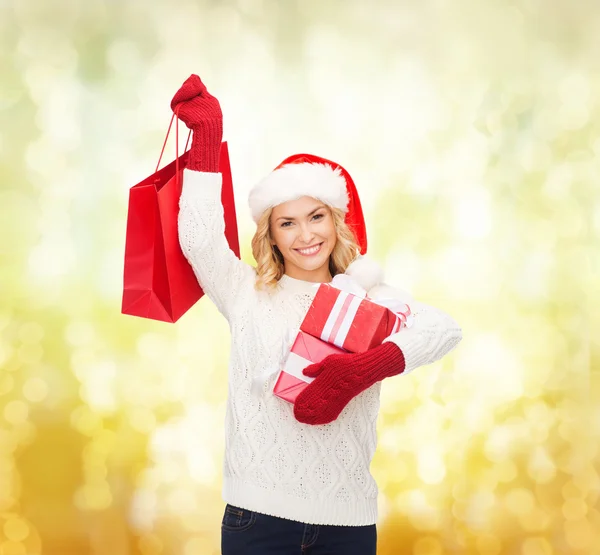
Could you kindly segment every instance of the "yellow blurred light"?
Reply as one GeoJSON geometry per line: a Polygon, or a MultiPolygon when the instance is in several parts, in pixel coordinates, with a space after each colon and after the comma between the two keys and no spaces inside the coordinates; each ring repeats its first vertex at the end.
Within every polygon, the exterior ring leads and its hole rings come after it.
{"type": "Polygon", "coordinates": [[[98,433],[102,428],[102,421],[101,417],[91,410],[88,406],[83,405],[73,410],[70,417],[70,420],[72,427],[81,433],[90,437],[98,433]]]}
{"type": "Polygon", "coordinates": [[[562,509],[562,513],[567,520],[575,521],[583,519],[586,515],[588,511],[588,507],[586,503],[583,499],[574,497],[566,500],[563,504],[562,509]]]}
{"type": "Polygon", "coordinates": [[[413,548],[413,555],[443,555],[444,551],[442,546],[440,542],[437,538],[429,537],[422,537],[417,540],[413,548]]]}
{"type": "Polygon", "coordinates": [[[23,401],[19,400],[15,400],[6,404],[3,413],[4,419],[8,422],[14,425],[18,425],[26,422],[28,418],[29,414],[29,408],[28,404],[23,401]]]}
{"type": "Polygon", "coordinates": [[[587,549],[590,545],[592,538],[592,530],[588,521],[584,519],[576,521],[568,521],[564,523],[565,537],[566,541],[573,549],[582,550],[587,549]]]}
{"type": "Polygon", "coordinates": [[[14,378],[10,374],[4,373],[0,378],[0,395],[4,395],[12,391],[14,384],[14,378]]]}
{"type": "Polygon", "coordinates": [[[509,511],[516,515],[526,515],[532,511],[535,505],[535,500],[532,493],[530,491],[523,488],[515,488],[508,492],[505,498],[505,504],[509,511]]]}
{"type": "Polygon", "coordinates": [[[556,474],[556,467],[547,452],[546,449],[541,446],[536,446],[531,454],[527,468],[528,476],[538,484],[543,484],[552,481],[556,474]]]}
{"type": "Polygon", "coordinates": [[[144,334],[138,339],[137,348],[139,355],[148,360],[156,360],[164,358],[168,354],[169,346],[165,337],[156,333],[151,333],[149,332],[144,334]]]}
{"type": "Polygon", "coordinates": [[[590,115],[589,109],[585,106],[569,105],[563,105],[558,112],[560,124],[564,130],[575,130],[580,129],[588,122],[590,115]]]}
{"type": "Polygon", "coordinates": [[[475,530],[485,528],[490,519],[490,514],[496,503],[496,497],[492,491],[480,491],[471,496],[468,503],[464,518],[465,523],[472,529],[477,529],[475,530]]]}
{"type": "Polygon", "coordinates": [[[417,455],[418,473],[423,482],[430,484],[434,484],[441,483],[446,475],[446,469],[440,448],[433,445],[425,445],[419,451],[417,455]]]}
{"type": "Polygon", "coordinates": [[[92,448],[95,453],[101,456],[107,457],[111,453],[115,446],[117,439],[116,433],[111,430],[106,429],[102,429],[94,438],[92,445],[92,448]]]}
{"type": "Polygon", "coordinates": [[[44,351],[41,345],[37,343],[24,343],[18,350],[18,357],[21,363],[26,364],[34,364],[38,362],[42,359],[44,351]]]}
{"type": "Polygon", "coordinates": [[[80,390],[81,398],[91,407],[96,410],[103,412],[113,412],[117,406],[114,383],[117,378],[117,368],[115,363],[111,360],[98,361],[81,369],[84,372],[82,376],[78,376],[83,381],[80,390]]]}
{"type": "Polygon", "coordinates": [[[433,507],[429,506],[428,507],[424,507],[417,513],[409,513],[408,517],[409,520],[416,530],[427,531],[431,531],[439,529],[440,525],[440,515],[433,507]]]}
{"type": "Polygon", "coordinates": [[[141,537],[138,542],[138,545],[142,555],[160,555],[163,551],[163,544],[159,537],[154,534],[146,534],[141,537]]]}
{"type": "Polygon", "coordinates": [[[600,490],[600,476],[593,464],[587,464],[586,466],[580,469],[573,477],[573,483],[580,491],[585,492],[592,490],[596,491],[600,490]]]}
{"type": "Polygon", "coordinates": [[[113,500],[110,488],[106,482],[101,483],[86,484],[79,489],[75,494],[74,501],[78,508],[85,511],[99,511],[104,510],[111,506],[113,500]]]}
{"type": "Polygon", "coordinates": [[[154,430],[157,424],[155,415],[151,410],[145,407],[136,407],[129,413],[129,420],[132,427],[136,430],[142,433],[148,434],[154,430]]]}
{"type": "Polygon", "coordinates": [[[540,537],[534,538],[528,538],[523,541],[522,545],[521,554],[524,555],[552,555],[555,553],[553,548],[546,538],[540,537]]]}
{"type": "Polygon", "coordinates": [[[507,459],[503,461],[496,465],[497,473],[499,481],[505,483],[510,483],[517,477],[518,473],[517,467],[513,461],[507,459]]]}
{"type": "Polygon", "coordinates": [[[451,510],[452,514],[456,519],[460,521],[465,521],[469,505],[467,501],[463,499],[456,499],[452,505],[452,509],[451,510]]]}
{"type": "Polygon", "coordinates": [[[491,202],[489,193],[484,189],[480,189],[457,199],[454,205],[454,224],[459,236],[466,239],[482,239],[489,235],[492,225],[492,221],[491,202]]]}
{"type": "Polygon", "coordinates": [[[19,329],[19,339],[24,343],[37,343],[41,341],[45,334],[43,326],[36,322],[28,322],[21,325],[19,329]]]}
{"type": "Polygon", "coordinates": [[[193,537],[186,542],[184,549],[183,555],[188,555],[209,554],[213,552],[212,549],[213,545],[209,538],[203,537],[193,537]]]}
{"type": "Polygon", "coordinates": [[[15,426],[14,430],[16,438],[18,441],[20,446],[23,447],[29,445],[36,439],[38,430],[37,426],[31,422],[25,421],[15,426]]]}
{"type": "Polygon", "coordinates": [[[502,548],[502,543],[499,538],[491,534],[486,534],[478,537],[476,541],[476,545],[479,555],[500,555],[502,548]]]}
{"type": "Polygon", "coordinates": [[[104,482],[108,474],[108,470],[105,463],[100,462],[91,460],[84,460],[83,466],[85,478],[88,483],[100,483],[104,482]]]}
{"type": "Polygon", "coordinates": [[[579,489],[573,481],[569,481],[564,484],[561,490],[562,495],[564,499],[575,498],[583,496],[582,490],[579,489]]]}
{"type": "Polygon", "coordinates": [[[534,507],[530,512],[522,514],[519,517],[521,527],[528,532],[544,532],[552,521],[552,517],[547,513],[538,507],[534,507]]]}
{"type": "Polygon", "coordinates": [[[44,379],[37,377],[33,377],[26,381],[23,387],[23,394],[25,398],[29,401],[33,403],[37,403],[43,401],[47,397],[48,393],[48,385],[44,379]]]}
{"type": "Polygon", "coordinates": [[[77,320],[69,323],[65,331],[65,337],[68,343],[76,347],[79,347],[91,344],[96,339],[96,334],[93,325],[89,322],[77,320]]]}
{"type": "Polygon", "coordinates": [[[0,336],[0,368],[12,357],[14,350],[12,346],[8,342],[4,342],[0,336]]]}
{"type": "Polygon", "coordinates": [[[27,551],[26,547],[22,543],[10,541],[5,541],[0,544],[0,555],[31,555],[27,551]]]}
{"type": "Polygon", "coordinates": [[[166,502],[169,509],[172,513],[182,515],[192,513],[197,510],[198,506],[196,498],[192,490],[178,488],[172,491],[168,494],[166,502]]]}
{"type": "MultiPolygon", "coordinates": [[[[0,312],[0,331],[4,331],[9,325],[10,324],[12,319],[12,315],[6,312],[0,312]]],[[[598,143],[600,148],[600,140],[598,143]]]]}
{"type": "Polygon", "coordinates": [[[21,542],[27,538],[30,532],[28,524],[23,520],[17,517],[10,517],[4,524],[3,528],[4,534],[6,538],[13,542],[21,542]]]}

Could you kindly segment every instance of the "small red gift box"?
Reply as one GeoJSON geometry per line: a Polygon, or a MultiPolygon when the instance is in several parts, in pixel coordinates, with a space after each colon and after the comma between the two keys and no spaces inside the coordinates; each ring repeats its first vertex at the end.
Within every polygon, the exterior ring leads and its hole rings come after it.
{"type": "Polygon", "coordinates": [[[307,377],[302,374],[302,370],[311,364],[319,362],[329,355],[345,353],[346,351],[330,344],[324,342],[306,333],[300,331],[297,336],[273,389],[275,395],[289,402],[294,403],[297,396],[314,378],[307,377]]]}
{"type": "MultiPolygon", "coordinates": [[[[300,327],[301,330],[328,343],[355,353],[364,352],[382,343],[384,339],[400,330],[406,324],[406,315],[402,313],[397,314],[371,300],[357,296],[328,284],[321,284],[311,305],[300,327]]],[[[404,305],[409,313],[409,308],[404,305]]]]}

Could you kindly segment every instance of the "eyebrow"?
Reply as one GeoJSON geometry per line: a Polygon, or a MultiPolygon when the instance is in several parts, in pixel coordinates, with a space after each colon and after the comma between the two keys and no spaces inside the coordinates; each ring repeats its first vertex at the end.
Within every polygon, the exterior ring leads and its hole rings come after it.
{"type": "MultiPolygon", "coordinates": [[[[323,205],[321,205],[310,212],[307,216],[308,217],[312,216],[314,214],[319,210],[325,208],[325,206],[323,205]]],[[[281,219],[291,221],[296,219],[294,217],[280,216],[282,217],[278,217],[276,221],[283,220],[281,219]]]]}

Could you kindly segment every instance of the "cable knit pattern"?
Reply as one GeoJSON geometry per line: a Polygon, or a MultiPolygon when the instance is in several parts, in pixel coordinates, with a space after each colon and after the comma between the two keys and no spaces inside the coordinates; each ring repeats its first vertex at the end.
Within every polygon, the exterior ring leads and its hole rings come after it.
{"type": "MultiPolygon", "coordinates": [[[[369,470],[376,446],[376,424],[379,407],[380,381],[353,398],[333,423],[316,426],[302,424],[294,418],[292,405],[274,396],[272,392],[276,374],[266,381],[261,395],[252,394],[252,379],[270,369],[280,368],[288,333],[297,331],[316,293],[316,285],[284,276],[273,291],[258,291],[254,288],[255,270],[237,258],[229,248],[224,235],[223,209],[220,202],[221,175],[186,170],[180,202],[179,229],[181,247],[192,266],[201,286],[229,322],[232,335],[225,426],[225,452],[223,474],[223,499],[230,504],[262,513],[312,524],[348,525],[352,526],[374,524],[377,520],[377,486],[369,470]]],[[[406,369],[433,362],[449,351],[460,339],[460,329],[450,317],[435,309],[418,303],[419,309],[415,317],[415,331],[403,340],[404,329],[390,339],[406,345],[408,356],[406,369]]]]}

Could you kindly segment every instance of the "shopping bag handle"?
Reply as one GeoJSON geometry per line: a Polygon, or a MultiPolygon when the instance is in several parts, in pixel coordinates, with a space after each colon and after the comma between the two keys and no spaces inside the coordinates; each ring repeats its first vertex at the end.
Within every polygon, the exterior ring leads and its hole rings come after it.
{"type": "MultiPolygon", "coordinates": [[[[179,118],[177,117],[179,108],[179,104],[175,110],[172,116],[158,161],[155,171],[158,171],[167,142],[170,132],[172,125],[173,121],[177,116],[176,123],[176,171],[179,172],[179,146],[178,139],[179,135],[178,128],[179,118]]],[[[186,145],[184,151],[185,152],[187,151],[192,131],[191,128],[187,138],[186,145]]]]}

